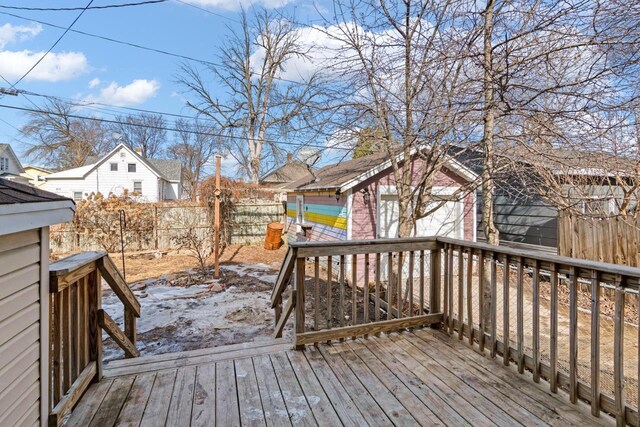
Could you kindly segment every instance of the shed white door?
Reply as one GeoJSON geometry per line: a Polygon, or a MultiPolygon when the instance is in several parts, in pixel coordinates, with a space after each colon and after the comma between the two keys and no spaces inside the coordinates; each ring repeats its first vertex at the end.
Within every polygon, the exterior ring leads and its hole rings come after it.
{"type": "MultiPolygon", "coordinates": [[[[417,221],[414,236],[418,237],[435,236],[443,236],[461,239],[463,236],[463,214],[462,203],[457,200],[448,200],[434,212],[430,215],[417,221]]],[[[382,195],[380,199],[379,222],[379,237],[384,238],[394,238],[398,236],[399,207],[397,195],[382,195]]]]}

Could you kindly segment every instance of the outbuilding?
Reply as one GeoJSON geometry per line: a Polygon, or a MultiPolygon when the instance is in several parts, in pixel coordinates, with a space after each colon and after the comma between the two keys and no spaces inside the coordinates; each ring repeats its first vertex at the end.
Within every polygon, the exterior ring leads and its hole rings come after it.
{"type": "MultiPolygon", "coordinates": [[[[324,241],[329,240],[356,240],[398,237],[399,206],[396,186],[391,161],[386,153],[377,153],[368,156],[327,166],[316,171],[313,177],[303,179],[291,185],[294,189],[287,194],[288,240],[324,241]]],[[[443,166],[436,173],[431,197],[441,205],[434,213],[417,221],[413,236],[445,236],[472,241],[476,240],[475,224],[476,200],[473,184],[478,178],[476,174],[453,158],[447,158],[443,166]]],[[[417,185],[424,169],[429,167],[421,157],[414,155],[411,159],[412,185],[417,185]]],[[[400,154],[398,161],[403,162],[400,154]]]]}
{"type": "Polygon", "coordinates": [[[48,426],[49,332],[49,225],[72,221],[75,209],[74,202],[67,198],[35,188],[0,178],[0,426],[33,425],[48,426]]]}

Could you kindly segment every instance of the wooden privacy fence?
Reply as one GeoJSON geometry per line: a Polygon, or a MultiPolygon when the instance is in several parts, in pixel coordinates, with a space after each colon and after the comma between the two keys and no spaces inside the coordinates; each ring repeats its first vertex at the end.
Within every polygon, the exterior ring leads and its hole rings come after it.
{"type": "Polygon", "coordinates": [[[101,328],[105,330],[124,351],[127,357],[140,356],[136,346],[136,318],[140,316],[140,305],[112,261],[105,252],[90,252],[73,255],[51,264],[50,269],[50,405],[49,425],[58,427],[66,416],[70,412],[92,382],[98,381],[102,376],[102,339],[101,328]],[[124,333],[105,311],[101,309],[101,284],[103,278],[124,305],[125,321],[124,333]]]}
{"type": "MultiPolygon", "coordinates": [[[[145,228],[126,228],[124,233],[127,250],[138,251],[160,249],[178,249],[175,239],[192,228],[200,238],[212,237],[213,212],[210,207],[197,205],[174,205],[166,206],[149,204],[144,213],[149,219],[145,228]]],[[[275,203],[234,204],[228,221],[222,223],[223,235],[229,244],[249,244],[264,242],[267,223],[282,221],[284,214],[283,203],[275,203]]],[[[73,222],[52,227],[51,232],[51,248],[54,253],[67,253],[81,251],[106,250],[110,248],[102,247],[97,233],[102,233],[102,230],[79,229],[73,222]]],[[[118,237],[113,243],[111,250],[119,250],[119,224],[116,215],[112,217],[112,226],[109,232],[112,237],[118,237]]],[[[99,211],[94,215],[102,215],[99,211]]]]}
{"type": "Polygon", "coordinates": [[[640,221],[632,218],[626,219],[620,217],[601,219],[595,219],[566,214],[561,214],[558,220],[559,235],[558,254],[564,256],[632,266],[640,266],[640,255],[638,249],[640,242],[640,221]]]}
{"type": "Polygon", "coordinates": [[[592,414],[597,417],[603,411],[616,417],[618,425],[639,424],[640,392],[639,313],[629,309],[629,303],[639,300],[640,269],[445,238],[428,237],[410,239],[389,239],[368,241],[291,243],[273,292],[271,302],[276,318],[275,336],[280,336],[287,318],[292,313],[295,320],[294,343],[299,348],[308,344],[428,325],[441,326],[446,332],[492,358],[500,357],[505,365],[515,364],[520,373],[530,372],[532,381],[547,380],[552,394],[562,388],[567,390],[572,404],[581,399],[590,403],[592,414]],[[589,302],[579,301],[579,285],[589,288],[589,302]],[[612,302],[600,291],[613,288],[612,302]]]}

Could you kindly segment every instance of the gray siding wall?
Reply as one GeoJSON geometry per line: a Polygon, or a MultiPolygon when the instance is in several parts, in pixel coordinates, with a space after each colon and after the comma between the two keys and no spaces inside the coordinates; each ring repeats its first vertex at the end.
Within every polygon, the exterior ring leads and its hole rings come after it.
{"type": "Polygon", "coordinates": [[[40,407],[39,399],[40,393],[40,235],[37,229],[3,236],[0,236],[0,426],[35,425],[39,423],[40,407]]]}
{"type": "MultiPolygon", "coordinates": [[[[505,241],[552,247],[557,247],[558,243],[557,216],[557,209],[538,198],[530,197],[514,197],[503,193],[497,195],[495,200],[496,226],[500,232],[500,240],[505,241]]],[[[478,225],[477,232],[478,240],[485,240],[482,224],[482,194],[478,192],[477,215],[478,225]]]]}

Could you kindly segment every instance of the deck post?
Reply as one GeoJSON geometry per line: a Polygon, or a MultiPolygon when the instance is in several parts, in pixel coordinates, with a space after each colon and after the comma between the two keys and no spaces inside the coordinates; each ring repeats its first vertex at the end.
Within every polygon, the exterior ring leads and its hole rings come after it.
{"type": "Polygon", "coordinates": [[[97,268],[89,274],[88,284],[89,294],[89,357],[90,361],[95,361],[96,365],[96,376],[93,382],[98,382],[102,377],[102,333],[98,323],[98,312],[101,308],[101,277],[97,268]]]}
{"type": "MultiPolygon", "coordinates": [[[[303,334],[305,331],[305,304],[304,299],[305,291],[304,287],[305,271],[305,267],[306,259],[303,257],[296,259],[295,276],[295,296],[296,300],[295,307],[295,329],[296,339],[299,334],[303,334]]],[[[302,350],[305,346],[296,344],[295,347],[298,350],[302,350]]]]}
{"type": "MultiPolygon", "coordinates": [[[[430,251],[430,275],[429,282],[430,280],[429,311],[431,313],[437,313],[441,312],[441,267],[442,259],[441,255],[443,246],[439,243],[438,247],[430,251]]],[[[442,323],[435,323],[430,326],[433,328],[442,328],[442,323]]]]}

